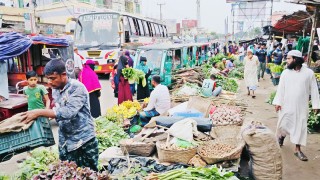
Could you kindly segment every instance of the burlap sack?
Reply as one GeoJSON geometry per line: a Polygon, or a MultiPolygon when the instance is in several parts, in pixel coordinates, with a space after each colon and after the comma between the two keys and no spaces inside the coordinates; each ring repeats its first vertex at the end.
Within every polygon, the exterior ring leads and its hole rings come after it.
{"type": "Polygon", "coordinates": [[[188,104],[187,109],[193,109],[197,110],[202,113],[205,114],[205,118],[209,117],[209,114],[211,102],[210,99],[201,97],[199,96],[193,96],[189,98],[189,100],[188,104]]]}
{"type": "Polygon", "coordinates": [[[0,122],[0,134],[11,132],[19,132],[27,129],[32,125],[33,121],[27,124],[20,122],[25,119],[26,115],[22,115],[25,113],[19,113],[9,118],[4,120],[0,122]]]}
{"type": "Polygon", "coordinates": [[[255,126],[257,125],[248,125],[242,132],[242,136],[246,143],[251,157],[250,164],[251,169],[250,170],[251,174],[255,180],[278,180],[282,179],[282,159],[279,145],[276,138],[274,133],[269,129],[265,126],[261,125],[255,126]]]}

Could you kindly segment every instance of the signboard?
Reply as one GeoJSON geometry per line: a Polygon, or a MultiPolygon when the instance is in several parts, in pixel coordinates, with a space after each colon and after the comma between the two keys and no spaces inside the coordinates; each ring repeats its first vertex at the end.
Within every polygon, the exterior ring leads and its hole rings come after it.
{"type": "Polygon", "coordinates": [[[197,26],[197,20],[182,20],[182,27],[185,28],[196,28],[197,26]]]}
{"type": "Polygon", "coordinates": [[[267,10],[266,6],[266,2],[251,2],[247,3],[243,2],[242,3],[234,4],[233,5],[234,16],[238,18],[237,19],[238,21],[253,20],[261,20],[266,19],[266,13],[270,13],[271,12],[266,12],[267,10]]]}
{"type": "Polygon", "coordinates": [[[25,30],[27,33],[31,33],[32,24],[31,23],[31,13],[24,13],[24,18],[25,30]]]}

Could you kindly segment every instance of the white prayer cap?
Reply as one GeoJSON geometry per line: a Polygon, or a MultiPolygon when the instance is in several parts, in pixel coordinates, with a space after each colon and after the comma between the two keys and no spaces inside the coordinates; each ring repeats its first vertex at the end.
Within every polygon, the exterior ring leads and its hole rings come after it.
{"type": "Polygon", "coordinates": [[[248,48],[247,51],[247,53],[250,52],[253,54],[253,53],[252,49],[248,48]]]}
{"type": "Polygon", "coordinates": [[[225,58],[221,59],[224,60],[228,60],[225,58]]]}
{"type": "Polygon", "coordinates": [[[301,52],[297,50],[292,50],[290,51],[289,51],[287,55],[290,56],[298,57],[302,58],[303,57],[301,52]]]}

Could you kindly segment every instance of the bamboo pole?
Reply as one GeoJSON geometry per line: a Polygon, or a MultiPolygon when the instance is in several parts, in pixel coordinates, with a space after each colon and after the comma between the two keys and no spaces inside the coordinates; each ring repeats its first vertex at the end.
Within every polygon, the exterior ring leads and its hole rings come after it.
{"type": "Polygon", "coordinates": [[[317,24],[319,13],[320,6],[316,6],[314,13],[314,15],[312,19],[313,20],[311,32],[310,41],[308,51],[308,64],[309,68],[311,64],[311,57],[313,50],[312,52],[314,41],[313,43],[315,36],[315,35],[317,24]]]}

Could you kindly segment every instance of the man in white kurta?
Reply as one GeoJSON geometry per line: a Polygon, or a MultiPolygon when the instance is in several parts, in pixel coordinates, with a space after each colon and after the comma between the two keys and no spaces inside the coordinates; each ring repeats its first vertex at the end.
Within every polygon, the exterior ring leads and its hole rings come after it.
{"type": "Polygon", "coordinates": [[[302,152],[300,148],[301,145],[306,146],[307,138],[307,129],[309,96],[311,95],[311,101],[313,109],[320,109],[319,94],[317,84],[314,73],[312,70],[302,65],[304,60],[300,51],[294,50],[288,53],[287,59],[287,63],[288,69],[284,70],[280,77],[280,81],[275,98],[274,99],[273,104],[276,105],[276,109],[279,113],[279,118],[277,128],[277,133],[279,140],[280,147],[283,145],[283,141],[286,135],[290,135],[290,141],[296,145],[295,154],[300,160],[305,161],[309,160],[302,152]]]}
{"type": "Polygon", "coordinates": [[[248,49],[247,54],[247,55],[244,59],[244,79],[246,86],[248,90],[248,95],[250,95],[250,91],[252,91],[252,98],[254,98],[256,97],[254,93],[258,86],[258,71],[259,61],[257,56],[253,55],[253,53],[251,49],[248,49]]]}

